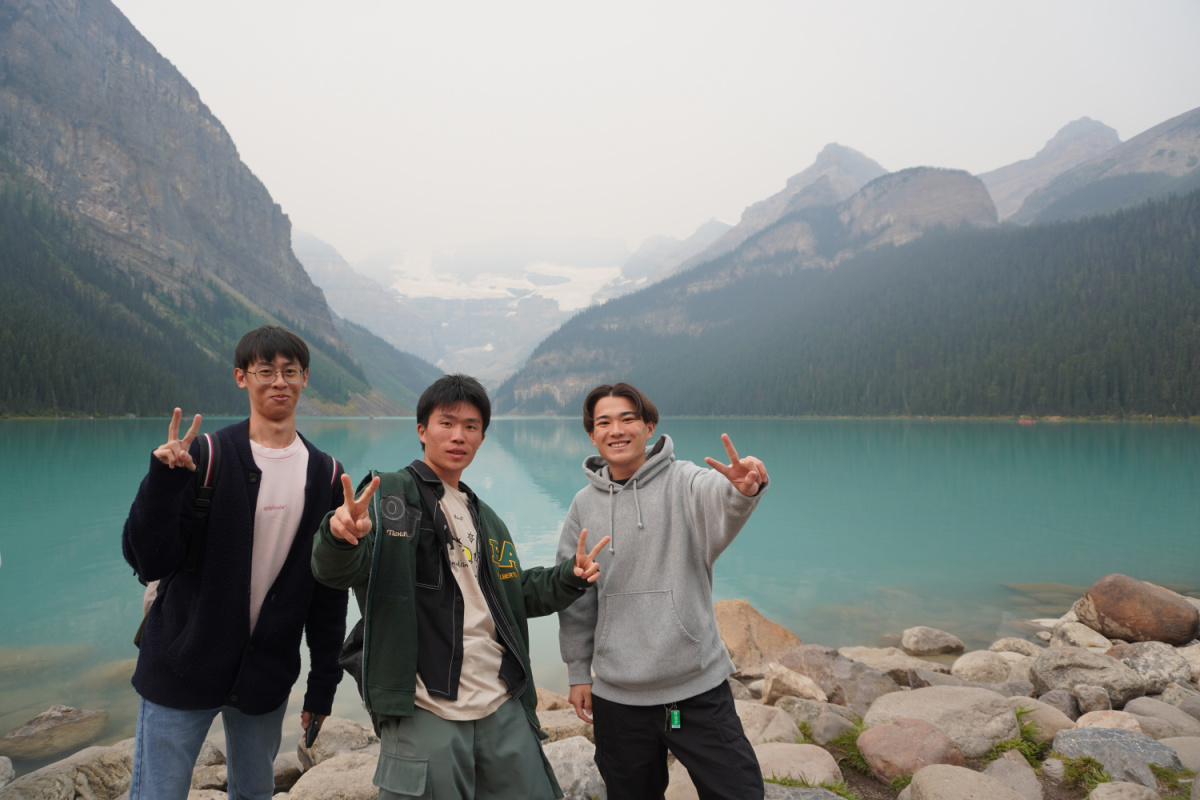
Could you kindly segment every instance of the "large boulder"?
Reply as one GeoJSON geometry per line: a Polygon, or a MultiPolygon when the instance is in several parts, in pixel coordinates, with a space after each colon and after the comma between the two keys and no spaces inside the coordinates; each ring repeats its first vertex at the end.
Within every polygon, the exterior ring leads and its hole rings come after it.
{"type": "Polygon", "coordinates": [[[313,767],[304,772],[287,795],[288,800],[377,800],[380,791],[373,782],[379,755],[375,748],[366,750],[343,752],[324,759],[313,767]]]}
{"type": "Polygon", "coordinates": [[[1075,729],[1092,728],[1121,729],[1140,732],[1144,732],[1137,716],[1123,711],[1109,710],[1099,710],[1083,714],[1075,723],[1075,729]]]}
{"type": "Polygon", "coordinates": [[[1034,692],[1032,683],[1020,681],[1005,681],[1001,683],[979,683],[961,679],[949,674],[944,674],[922,669],[909,669],[907,685],[913,689],[931,686],[960,686],[985,689],[1006,696],[1032,696],[1034,692]]]}
{"type": "Polygon", "coordinates": [[[1035,727],[1033,738],[1038,743],[1051,742],[1058,731],[1074,728],[1076,723],[1056,707],[1037,699],[1025,697],[1010,697],[1008,701],[1015,711],[1022,710],[1026,712],[1023,716],[1023,721],[1035,727]]]}
{"type": "Polygon", "coordinates": [[[1194,771],[1200,771],[1200,737],[1170,737],[1159,740],[1161,744],[1171,747],[1179,757],[1185,768],[1194,771]]]}
{"type": "Polygon", "coordinates": [[[899,691],[901,687],[886,674],[840,655],[836,650],[818,645],[799,645],[781,657],[778,662],[787,668],[811,678],[821,687],[830,702],[848,706],[861,716],[882,695],[899,691]]]}
{"type": "Polygon", "coordinates": [[[1101,763],[1114,781],[1130,781],[1152,788],[1158,785],[1149,763],[1175,770],[1182,770],[1182,763],[1173,749],[1156,741],[1142,733],[1133,731],[1107,728],[1079,728],[1059,732],[1054,739],[1053,748],[1057,753],[1068,758],[1090,757],[1101,763]]]}
{"type": "Polygon", "coordinates": [[[324,761],[342,752],[360,750],[380,742],[373,730],[353,721],[338,717],[331,716],[326,718],[312,748],[305,748],[303,737],[299,742],[296,754],[305,771],[310,770],[324,761]]]}
{"type": "Polygon", "coordinates": [[[1162,642],[1150,641],[1117,645],[1108,651],[1109,655],[1119,660],[1140,676],[1145,683],[1147,694],[1161,694],[1171,683],[1186,684],[1191,680],[1193,671],[1187,659],[1175,648],[1162,642]]]}
{"type": "Polygon", "coordinates": [[[901,686],[908,686],[908,673],[910,669],[926,669],[931,671],[949,674],[950,670],[947,665],[928,661],[910,655],[900,648],[890,647],[882,648],[860,647],[839,647],[838,653],[847,658],[864,664],[871,668],[885,673],[901,686]]]}
{"type": "Polygon", "coordinates": [[[594,742],[594,734],[592,725],[581,720],[573,707],[539,712],[538,717],[543,729],[548,735],[547,742],[554,742],[574,737],[582,737],[594,742]]]}
{"type": "Polygon", "coordinates": [[[906,775],[911,775],[923,767],[933,764],[948,764],[965,767],[965,759],[961,748],[946,734],[932,723],[917,719],[899,719],[894,722],[875,726],[864,730],[857,739],[858,747],[875,777],[885,783],[906,775]]]}
{"type": "Polygon", "coordinates": [[[1196,638],[1200,615],[1196,607],[1182,596],[1162,587],[1119,574],[1112,574],[1098,580],[1076,603],[1073,609],[1081,622],[1104,635],[1129,642],[1158,641],[1173,645],[1184,645],[1196,638]]]}
{"type": "Polygon", "coordinates": [[[1146,693],[1144,681],[1130,668],[1113,658],[1081,648],[1058,647],[1047,649],[1035,658],[1030,670],[1031,679],[1038,696],[1055,689],[1072,689],[1079,684],[1099,686],[1105,689],[1114,707],[1120,708],[1129,700],[1146,693]]]}
{"type": "Polygon", "coordinates": [[[59,761],[19,777],[3,788],[3,797],[7,800],[59,800],[63,798],[83,800],[113,800],[121,796],[129,787],[132,769],[133,739],[108,747],[89,747],[59,761]]]}
{"type": "Polygon", "coordinates": [[[966,653],[958,658],[951,667],[950,674],[962,680],[977,683],[1000,683],[1008,680],[1010,671],[1010,662],[999,653],[986,650],[979,650],[966,653]]]}
{"type": "Polygon", "coordinates": [[[1159,720],[1166,728],[1166,736],[1156,736],[1153,738],[1161,738],[1187,736],[1200,736],[1200,721],[1176,707],[1157,699],[1149,697],[1141,697],[1130,701],[1125,707],[1125,711],[1141,717],[1159,720]]]}
{"type": "Polygon", "coordinates": [[[1083,647],[1106,651],[1114,645],[1109,639],[1081,622],[1065,621],[1054,627],[1050,647],[1083,647]]]}
{"type": "Polygon", "coordinates": [[[775,661],[801,643],[801,639],[785,628],[765,618],[746,601],[740,599],[718,601],[714,606],[720,636],[740,676],[749,677],[763,677],[768,663],[775,661]]]}
{"type": "Polygon", "coordinates": [[[538,700],[537,705],[537,710],[540,719],[541,712],[546,711],[566,709],[573,709],[568,696],[539,687],[536,690],[538,700]]]}
{"type": "Polygon", "coordinates": [[[901,635],[901,647],[905,653],[914,656],[949,654],[963,651],[965,647],[963,642],[957,637],[950,633],[926,626],[917,626],[904,630],[901,635]]]}
{"type": "Polygon", "coordinates": [[[790,743],[765,743],[754,746],[755,753],[763,776],[779,778],[788,777],[815,785],[842,782],[844,778],[835,758],[826,750],[815,745],[790,743]]]}
{"type": "Polygon", "coordinates": [[[1027,800],[1024,796],[992,777],[963,767],[948,765],[932,765],[922,769],[916,773],[910,786],[909,800],[1027,800]]]}
{"type": "Polygon", "coordinates": [[[1029,800],[1042,800],[1043,794],[1041,785],[1036,774],[1024,757],[1015,750],[1008,750],[984,769],[983,774],[993,778],[1029,800]]]}
{"type": "Polygon", "coordinates": [[[735,701],[735,708],[747,738],[752,746],[758,744],[768,742],[795,742],[801,737],[798,725],[791,715],[782,709],[745,701],[735,701]]]}
{"type": "Polygon", "coordinates": [[[16,760],[41,761],[75,750],[98,737],[106,724],[108,717],[108,712],[81,709],[63,705],[56,705],[0,738],[0,756],[5,756],[16,760]]]}
{"type": "Polygon", "coordinates": [[[940,729],[958,744],[967,758],[981,757],[997,743],[1019,737],[1019,730],[1015,712],[1003,696],[987,690],[967,687],[934,686],[915,690],[884,695],[873,704],[863,720],[865,726],[869,728],[906,719],[917,719],[927,721],[940,729]]]}
{"type": "Polygon", "coordinates": [[[15,773],[11,760],[6,757],[0,757],[0,788],[4,787],[14,779],[15,773]]]}
{"type": "Polygon", "coordinates": [[[994,652],[1011,652],[1030,657],[1036,657],[1044,648],[1027,640],[1014,637],[1006,637],[993,642],[988,649],[994,652]]]}
{"type": "Polygon", "coordinates": [[[1161,800],[1160,795],[1154,790],[1141,785],[1127,782],[1111,782],[1101,784],[1088,795],[1088,800],[1161,800]]]}
{"type": "Polygon", "coordinates": [[[589,800],[596,797],[602,800],[607,797],[606,789],[597,767],[594,762],[595,746],[590,740],[579,737],[572,737],[544,745],[544,752],[553,770],[567,800],[589,800]]]}
{"type": "Polygon", "coordinates": [[[764,705],[773,705],[784,697],[798,697],[823,702],[827,701],[827,696],[817,683],[807,676],[796,672],[775,662],[769,662],[765,671],[761,700],[764,705]]]}

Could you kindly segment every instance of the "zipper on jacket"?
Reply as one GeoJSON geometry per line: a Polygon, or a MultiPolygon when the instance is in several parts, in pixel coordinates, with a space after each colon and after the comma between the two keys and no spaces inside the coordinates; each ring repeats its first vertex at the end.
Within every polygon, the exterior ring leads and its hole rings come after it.
{"type": "MultiPolygon", "coordinates": [[[[370,620],[373,601],[373,590],[379,565],[379,554],[382,538],[377,528],[373,550],[371,569],[369,573],[367,589],[367,598],[363,613],[363,649],[362,672],[362,696],[364,709],[373,714],[369,697],[367,677],[370,647],[370,620]]],[[[372,502],[375,513],[373,522],[377,523],[380,518],[379,501],[379,491],[372,498],[372,502]]],[[[372,481],[376,476],[376,472],[371,469],[370,474],[372,481]]]]}
{"type": "MultiPolygon", "coordinates": [[[[506,646],[520,665],[525,675],[518,692],[508,692],[515,700],[523,694],[529,683],[529,668],[524,662],[510,627],[510,623],[499,601],[496,589],[492,582],[491,566],[492,560],[488,548],[481,548],[487,555],[487,562],[481,570],[480,575],[487,574],[487,581],[480,581],[486,597],[498,632],[504,640],[506,646]]],[[[476,530],[481,532],[481,539],[484,532],[479,516],[475,508],[469,507],[476,530]]]]}

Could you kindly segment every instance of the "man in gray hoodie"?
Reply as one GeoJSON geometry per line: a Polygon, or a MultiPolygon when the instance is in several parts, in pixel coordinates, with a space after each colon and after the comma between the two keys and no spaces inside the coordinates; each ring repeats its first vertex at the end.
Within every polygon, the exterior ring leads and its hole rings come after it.
{"type": "Polygon", "coordinates": [[[739,457],[728,435],[721,436],[731,464],[705,459],[711,470],[674,458],[671,439],[664,435],[649,447],[659,417],[654,404],[632,385],[621,383],[593,388],[584,402],[584,425],[599,453],[583,462],[589,484],[575,496],[562,530],[558,557],[575,553],[582,530],[612,537],[608,548],[595,557],[601,568],[597,588],[560,613],[560,652],[569,669],[570,701],[583,721],[595,724],[596,762],[611,798],[662,800],[668,783],[667,750],[688,769],[701,800],[760,800],[765,793],[759,765],[738,718],[727,679],[735,670],[719,635],[712,601],[713,565],[748,520],[769,482],[764,464],[756,457],[739,457]]]}

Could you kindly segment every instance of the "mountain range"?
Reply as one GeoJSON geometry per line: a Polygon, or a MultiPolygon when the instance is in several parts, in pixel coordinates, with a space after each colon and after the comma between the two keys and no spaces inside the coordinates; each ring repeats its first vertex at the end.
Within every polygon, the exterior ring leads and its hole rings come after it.
{"type": "MultiPolygon", "coordinates": [[[[938,328],[948,310],[919,305],[909,295],[915,283],[895,283],[887,264],[910,264],[914,256],[984,260],[978,241],[1019,252],[1048,225],[1064,243],[1103,241],[1106,229],[1053,227],[1112,213],[1121,225],[1151,224],[1127,209],[1149,202],[1161,218],[1176,221],[1192,207],[1169,200],[1200,188],[1200,109],[1178,116],[1122,143],[1111,128],[1087,118],[1070,122],[1033,157],[978,176],[931,166],[891,172],[859,151],[832,143],[777,193],[749,206],[735,225],[709,220],[686,239],[650,237],[632,254],[620,240],[513,237],[439,255],[420,268],[387,253],[350,265],[330,245],[298,231],[241,159],[232,138],[190,84],[108,0],[0,0],[0,218],[4,327],[0,334],[0,368],[26,376],[31,388],[0,398],[0,414],[168,412],[170,403],[204,402],[211,413],[241,410],[236,394],[211,388],[228,377],[229,354],[241,331],[269,321],[289,325],[307,338],[315,354],[306,414],[392,414],[409,412],[419,390],[441,370],[470,372],[497,389],[497,408],[514,414],[568,411],[587,385],[629,374],[652,375],[656,349],[671,354],[670,372],[722,348],[723,336],[797,320],[798,309],[831,292],[840,297],[867,274],[938,328]],[[606,345],[606,331],[633,330],[646,338],[617,358],[606,345]],[[86,390],[77,378],[85,373],[120,390],[86,390]],[[31,368],[31,352],[54,363],[49,371],[31,368]],[[152,373],[175,393],[148,389],[152,373]],[[750,298],[773,310],[767,319],[750,298]],[[948,242],[968,255],[947,255],[948,242]]],[[[761,377],[791,344],[778,326],[738,356],[738,369],[761,377]]],[[[1174,243],[1147,241],[1147,261],[1174,265],[1174,243]]],[[[813,413],[811,407],[778,401],[754,413],[813,413]]],[[[869,403],[846,402],[857,413],[881,413],[869,403]]],[[[847,314],[876,314],[847,300],[847,314]]],[[[907,399],[891,408],[902,414],[913,408],[907,399]]]]}

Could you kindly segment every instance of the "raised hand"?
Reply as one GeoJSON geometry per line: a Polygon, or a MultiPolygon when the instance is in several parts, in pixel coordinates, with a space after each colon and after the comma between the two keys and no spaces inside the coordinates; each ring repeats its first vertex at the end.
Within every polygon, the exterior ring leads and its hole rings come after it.
{"type": "Polygon", "coordinates": [[[710,457],[705,457],[705,462],[712,468],[726,477],[738,491],[747,496],[754,496],[768,481],[766,469],[762,461],[752,456],[739,457],[728,435],[722,434],[722,440],[731,463],[726,465],[710,457]]]}
{"type": "Polygon", "coordinates": [[[574,573],[577,577],[583,578],[592,584],[599,578],[599,564],[593,559],[612,538],[606,535],[590,552],[586,550],[586,542],[587,530],[583,529],[580,534],[575,562],[574,573]]]}
{"type": "Polygon", "coordinates": [[[177,438],[181,420],[181,409],[175,407],[168,430],[168,441],[154,450],[152,455],[162,463],[173,469],[178,466],[194,471],[198,468],[189,452],[190,445],[195,438],[200,428],[202,418],[200,414],[196,414],[190,427],[182,439],[177,438]]]}
{"type": "Polygon", "coordinates": [[[370,532],[372,524],[368,514],[369,501],[380,484],[380,478],[376,476],[357,498],[354,497],[352,479],[344,472],[341,476],[344,494],[344,502],[334,513],[330,521],[330,531],[333,536],[355,545],[370,532]]]}

